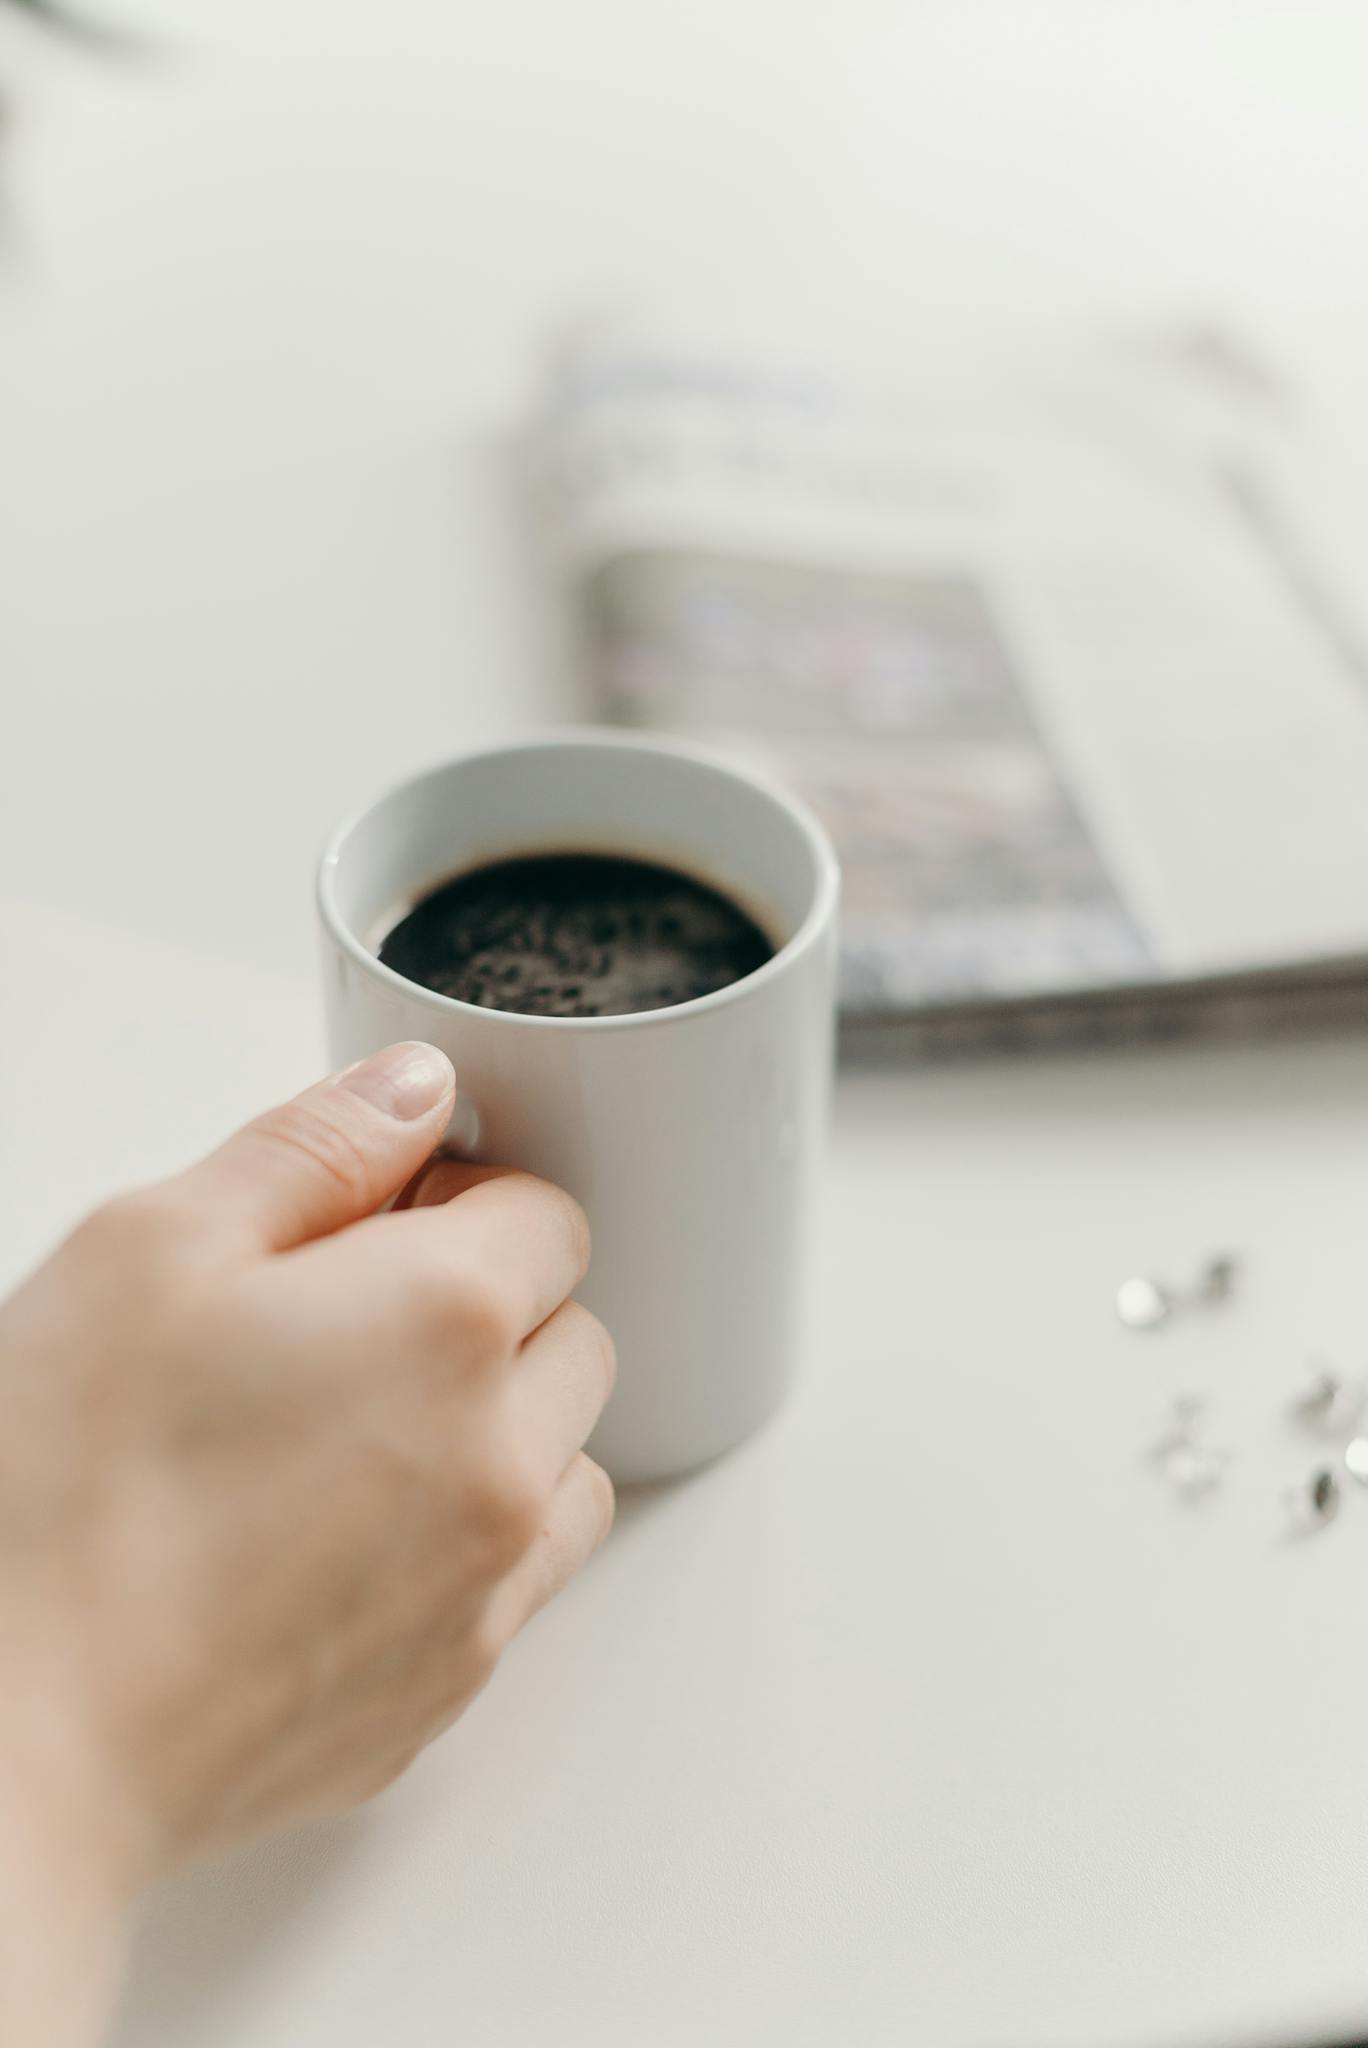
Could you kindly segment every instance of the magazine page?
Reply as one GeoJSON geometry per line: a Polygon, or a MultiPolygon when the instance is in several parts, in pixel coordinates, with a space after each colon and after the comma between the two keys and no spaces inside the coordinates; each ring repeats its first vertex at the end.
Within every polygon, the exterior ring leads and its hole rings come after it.
{"type": "Polygon", "coordinates": [[[975,1001],[1001,1004],[1342,961],[1368,950],[1368,912],[1359,883],[1368,854],[1368,694],[1276,560],[1247,500],[1276,503],[1278,441],[1258,407],[1137,372],[1076,379],[1030,403],[985,391],[955,406],[918,407],[753,355],[732,357],[636,334],[598,337],[562,362],[543,437],[581,645],[595,701],[610,718],[710,738],[769,767],[802,791],[833,831],[845,872],[843,1003],[848,1016],[887,1017],[975,1001]]]}

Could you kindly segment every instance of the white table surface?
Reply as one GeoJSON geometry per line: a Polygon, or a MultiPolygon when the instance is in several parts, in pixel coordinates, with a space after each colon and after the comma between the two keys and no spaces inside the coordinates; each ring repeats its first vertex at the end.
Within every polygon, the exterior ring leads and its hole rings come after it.
{"type": "MultiPolygon", "coordinates": [[[[66,53],[0,25],[0,70],[17,100],[0,289],[0,1214],[7,1279],[100,1193],[181,1159],[317,1068],[308,867],[332,814],[426,758],[559,709],[500,452],[547,320],[579,303],[672,289],[705,302],[807,292],[888,338],[1027,320],[1234,316],[1350,411],[1368,323],[1358,266],[1368,214],[1368,17],[1354,4],[777,4],[404,6],[348,11],[313,0],[129,1],[160,45],[139,62],[66,53]]],[[[1365,1364],[1361,1227],[1368,1187],[1368,1042],[1310,1041],[847,1077],[840,1090],[810,1360],[800,1396],[761,1439],[685,1485],[626,1500],[610,1548],[520,1642],[466,1720],[372,1808],[197,1872],[150,1903],[118,2048],[425,2048],[791,2042],[1059,2048],[1309,2039],[1319,2027],[1368,2028],[1368,1495],[1315,1538],[1287,1538],[1279,1495],[1315,1455],[1284,1413],[1309,1349],[1365,1364]],[[1227,1242],[1249,1254],[1248,1285],[1229,1308],[1147,1341],[1115,1327],[1112,1291],[1136,1267],[1182,1272],[1227,1242]],[[1171,1391],[1205,1387],[1235,1463],[1214,1499],[1184,1508],[1146,1455],[1171,1391]]]]}

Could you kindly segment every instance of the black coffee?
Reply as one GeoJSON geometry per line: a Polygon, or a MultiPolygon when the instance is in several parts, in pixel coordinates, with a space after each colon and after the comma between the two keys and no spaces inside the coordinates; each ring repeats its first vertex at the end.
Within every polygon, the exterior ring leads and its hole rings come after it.
{"type": "Polygon", "coordinates": [[[775,950],[758,925],[724,895],[670,868],[629,858],[566,853],[508,859],[461,874],[429,893],[386,936],[379,949],[380,960],[415,983],[471,1004],[526,1014],[571,1017],[608,1016],[670,1007],[729,985],[761,966],[775,950]]]}

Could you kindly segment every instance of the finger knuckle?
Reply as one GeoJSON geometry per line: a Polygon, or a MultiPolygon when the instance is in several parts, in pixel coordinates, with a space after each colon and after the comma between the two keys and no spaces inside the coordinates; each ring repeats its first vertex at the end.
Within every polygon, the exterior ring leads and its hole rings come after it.
{"type": "Polygon", "coordinates": [[[563,1224],[570,1242],[571,1253],[577,1269],[581,1272],[588,1270],[592,1252],[592,1235],[587,1215],[579,1202],[564,1190],[556,1189],[560,1205],[563,1224]]]}
{"type": "Polygon", "coordinates": [[[601,1383],[601,1401],[605,1404],[615,1386],[617,1371],[617,1355],[614,1340],[605,1325],[589,1309],[572,1299],[559,1310],[560,1326],[568,1347],[584,1361],[589,1371],[601,1383]]]}
{"type": "Polygon", "coordinates": [[[477,1271],[457,1271],[445,1273],[438,1287],[437,1309],[449,1331],[457,1337],[465,1353],[477,1364],[499,1361],[511,1354],[521,1336],[510,1299],[492,1275],[477,1271]]]}
{"type": "Polygon", "coordinates": [[[568,1247],[570,1258],[578,1271],[583,1272],[589,1267],[592,1248],[591,1230],[586,1213],[576,1198],[558,1185],[524,1173],[517,1173],[509,1177],[553,1219],[553,1227],[562,1234],[568,1247]]]}
{"type": "Polygon", "coordinates": [[[470,1631],[462,1660],[464,1689],[472,1686],[477,1690],[483,1687],[493,1675],[507,1645],[507,1633],[491,1609],[487,1609],[470,1631]]]}
{"type": "Polygon", "coordinates": [[[301,1159],[316,1173],[334,1184],[349,1203],[359,1205],[369,1199],[373,1178],[369,1155],[344,1116],[336,1112],[325,1114],[304,1099],[282,1105],[257,1121],[253,1128],[260,1141],[269,1148],[279,1148],[295,1163],[301,1159]]]}
{"type": "Polygon", "coordinates": [[[488,1455],[479,1476],[471,1489],[468,1504],[469,1516],[497,1571],[509,1569],[531,1548],[541,1528],[544,1505],[540,1491],[527,1464],[514,1453],[508,1452],[488,1455]]]}
{"type": "Polygon", "coordinates": [[[610,1397],[616,1385],[618,1364],[616,1344],[609,1330],[597,1317],[586,1311],[587,1323],[586,1334],[602,1379],[604,1403],[610,1397]]]}
{"type": "Polygon", "coordinates": [[[460,1324],[460,1300],[459,1289],[444,1264],[432,1257],[414,1267],[405,1279],[406,1305],[414,1320],[416,1334],[421,1338],[427,1337],[445,1355],[460,1324]]]}
{"type": "Polygon", "coordinates": [[[586,1483],[595,1517],[595,1547],[606,1539],[612,1528],[615,1516],[616,1502],[615,1488],[607,1472],[587,1456],[584,1461],[587,1468],[586,1483]]]}

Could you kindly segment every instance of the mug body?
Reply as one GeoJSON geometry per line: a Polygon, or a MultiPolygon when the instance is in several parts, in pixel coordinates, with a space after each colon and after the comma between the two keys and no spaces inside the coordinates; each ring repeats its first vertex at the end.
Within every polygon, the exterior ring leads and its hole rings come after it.
{"type": "Polygon", "coordinates": [[[831,1064],[837,868],[823,831],[788,795],[700,748],[598,731],[549,736],[456,759],[396,789],[335,833],[323,856],[318,885],[330,1054],[341,1065],[400,1038],[427,1039],[452,1058],[459,1090],[449,1140],[470,1157],[525,1169],[566,1187],[586,1208],[593,1234],[593,1264],[578,1296],[610,1328],[620,1356],[618,1386],[588,1448],[619,1482],[661,1478],[703,1463],[748,1435],[780,1404],[800,1356],[808,1235],[826,1123],[831,1064]],[[413,903],[449,876],[496,859],[551,852],[605,853],[661,862],[709,883],[753,915],[777,949],[761,968],[724,989],[667,1009],[594,1019],[529,1016],[472,1006],[408,982],[375,957],[380,940],[413,903]]]}

